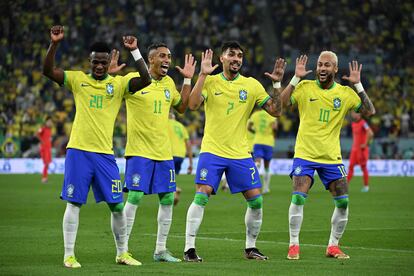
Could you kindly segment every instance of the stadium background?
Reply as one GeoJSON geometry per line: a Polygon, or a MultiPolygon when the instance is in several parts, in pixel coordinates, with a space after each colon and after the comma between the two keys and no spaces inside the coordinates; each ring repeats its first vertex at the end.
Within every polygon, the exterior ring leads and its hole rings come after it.
{"type": "MultiPolygon", "coordinates": [[[[414,92],[414,31],[413,27],[414,5],[409,1],[396,1],[374,0],[361,2],[348,0],[334,1],[315,0],[299,1],[217,1],[163,1],[71,1],[39,1],[7,1],[0,3],[2,14],[0,33],[0,133],[1,157],[38,157],[38,143],[35,134],[46,115],[51,115],[56,123],[53,132],[53,157],[63,157],[75,112],[74,103],[71,93],[42,77],[41,67],[49,41],[49,29],[54,24],[65,25],[65,38],[58,50],[56,64],[62,68],[88,69],[88,47],[95,40],[105,40],[113,47],[121,50],[121,60],[130,66],[122,73],[133,70],[129,53],[121,48],[121,36],[128,33],[137,34],[141,51],[146,54],[146,47],[152,43],[161,41],[167,43],[173,54],[173,63],[169,73],[179,85],[183,80],[172,66],[182,65],[184,54],[191,52],[199,59],[203,50],[209,47],[215,50],[215,62],[218,62],[219,49],[222,41],[232,39],[239,40],[246,49],[242,73],[259,79],[269,91],[271,83],[262,74],[271,70],[275,57],[282,56],[289,62],[283,83],[287,84],[293,74],[295,57],[304,52],[310,56],[309,69],[315,70],[317,56],[321,50],[328,49],[335,51],[339,57],[339,77],[348,73],[348,62],[355,58],[363,64],[362,81],[377,110],[377,114],[368,120],[375,134],[375,139],[371,146],[371,159],[414,159],[414,145],[413,98],[414,92]]],[[[286,110],[279,121],[279,130],[274,157],[291,158],[298,124],[296,110],[286,110]]],[[[193,151],[197,154],[203,133],[204,112],[187,111],[184,116],[177,116],[189,129],[193,151]]],[[[116,123],[114,144],[115,154],[120,158],[124,151],[126,128],[125,108],[122,108],[116,123]]],[[[348,119],[344,124],[342,131],[342,146],[344,158],[348,157],[352,136],[348,119]]]]}
{"type": "MultiPolygon", "coordinates": [[[[327,1],[323,0],[239,1],[217,0],[183,1],[148,0],[88,1],[5,0],[0,2],[0,182],[2,190],[0,194],[0,275],[62,275],[74,273],[62,267],[63,245],[61,223],[65,205],[58,197],[63,179],[62,174],[52,174],[47,185],[41,184],[39,174],[4,174],[17,157],[35,157],[28,160],[26,170],[37,171],[41,168],[35,134],[46,115],[52,115],[55,121],[53,145],[55,161],[61,157],[55,172],[63,171],[63,157],[75,110],[72,94],[42,77],[41,67],[49,41],[49,29],[54,24],[64,24],[66,29],[65,38],[58,51],[56,64],[63,68],[88,69],[88,46],[95,40],[105,40],[114,47],[121,49],[121,35],[129,33],[137,34],[142,53],[151,42],[165,41],[173,52],[173,65],[182,65],[184,54],[191,51],[200,59],[201,51],[208,47],[215,49],[215,63],[221,42],[228,39],[237,39],[246,47],[246,53],[242,70],[243,74],[257,77],[268,89],[271,82],[263,77],[263,73],[272,69],[274,58],[280,55],[289,61],[284,80],[286,85],[293,74],[295,58],[302,53],[310,55],[309,68],[314,70],[318,53],[325,49],[336,51],[339,57],[340,76],[348,73],[347,62],[355,58],[363,64],[363,83],[377,110],[377,114],[369,120],[376,136],[371,148],[372,157],[393,169],[392,162],[402,162],[410,175],[414,174],[413,160],[388,160],[392,159],[413,159],[414,137],[413,109],[414,63],[414,5],[412,1],[356,0],[327,1]]],[[[197,248],[206,261],[199,264],[158,264],[152,260],[157,225],[156,219],[157,196],[147,196],[140,206],[137,221],[130,243],[131,250],[144,265],[138,268],[124,267],[114,264],[114,250],[108,211],[104,204],[95,204],[91,193],[87,205],[82,209],[76,253],[82,265],[79,275],[149,274],[186,275],[412,275],[414,251],[413,220],[414,201],[408,199],[414,192],[413,177],[371,177],[370,193],[361,193],[362,177],[355,177],[350,187],[351,203],[351,217],[341,245],[352,258],[346,262],[324,258],[333,204],[331,199],[318,180],[309,197],[301,235],[301,261],[292,263],[285,259],[288,245],[288,229],[287,210],[290,202],[291,180],[285,175],[272,175],[271,194],[265,194],[264,220],[258,243],[259,248],[271,258],[265,262],[252,262],[242,259],[245,226],[243,222],[245,202],[242,196],[219,192],[209,204],[197,240],[197,248]]],[[[193,175],[178,175],[177,182],[182,189],[181,201],[174,209],[174,217],[168,242],[169,249],[179,256],[183,249],[186,211],[194,196],[193,175]]],[[[280,121],[275,156],[278,161],[290,162],[298,121],[297,110],[286,110],[280,121]]],[[[188,112],[179,118],[189,129],[193,146],[196,153],[203,134],[204,112],[188,112]]],[[[118,115],[114,142],[117,156],[122,156],[125,140],[125,108],[118,115]]],[[[348,120],[342,130],[343,155],[347,158],[352,138],[348,120]]],[[[172,68],[169,73],[180,84],[183,80],[172,68]]],[[[128,52],[121,50],[123,61],[132,61],[128,52]]],[[[133,69],[131,62],[126,72],[133,69]]]]}

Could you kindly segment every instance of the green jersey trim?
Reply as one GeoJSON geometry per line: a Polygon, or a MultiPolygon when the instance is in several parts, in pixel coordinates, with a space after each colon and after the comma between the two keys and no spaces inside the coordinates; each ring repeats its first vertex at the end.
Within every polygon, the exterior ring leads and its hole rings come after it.
{"type": "Polygon", "coordinates": [[[176,107],[180,105],[182,101],[182,99],[180,99],[178,103],[173,106],[176,107]]]}
{"type": "Polygon", "coordinates": [[[232,80],[230,80],[225,77],[223,72],[221,73],[220,74],[221,78],[226,81],[234,81],[238,79],[240,75],[240,73],[237,73],[236,77],[232,80]]]}
{"type": "Polygon", "coordinates": [[[329,90],[333,89],[336,85],[336,82],[333,82],[333,83],[330,87],[326,89],[322,87],[319,81],[320,80],[316,80],[317,85],[322,89],[325,90],[329,90]]]}
{"type": "Polygon", "coordinates": [[[259,107],[263,107],[263,106],[270,98],[270,96],[267,96],[260,104],[259,102],[259,107]]]}
{"type": "Polygon", "coordinates": [[[290,99],[292,105],[294,105],[296,102],[293,96],[291,96],[290,99]]]}

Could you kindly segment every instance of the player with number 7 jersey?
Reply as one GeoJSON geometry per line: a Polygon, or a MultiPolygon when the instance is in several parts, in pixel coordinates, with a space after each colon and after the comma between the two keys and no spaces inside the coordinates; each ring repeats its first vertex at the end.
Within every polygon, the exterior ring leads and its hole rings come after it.
{"type": "MultiPolygon", "coordinates": [[[[263,199],[260,192],[261,184],[257,169],[252,158],[247,138],[247,122],[255,106],[265,109],[268,113],[274,117],[280,116],[281,108],[278,86],[274,86],[274,91],[270,97],[262,86],[255,78],[242,76],[239,72],[243,61],[244,50],[238,42],[230,41],[223,44],[220,59],[223,65],[223,72],[215,75],[209,76],[219,65],[212,66],[213,51],[209,49],[202,53],[201,69],[199,77],[191,93],[189,103],[190,109],[197,110],[204,101],[206,120],[203,139],[195,177],[196,193],[193,202],[188,210],[186,228],[186,241],[184,251],[184,261],[199,262],[203,260],[196,254],[195,245],[196,234],[203,218],[204,209],[211,195],[216,193],[224,171],[231,193],[242,193],[248,204],[245,217],[246,231],[245,257],[249,259],[264,260],[269,258],[256,248],[256,241],[262,222],[262,209],[263,199]]],[[[283,59],[277,59],[273,74],[266,73],[274,82],[280,82],[284,74],[285,63],[283,59]]]]}

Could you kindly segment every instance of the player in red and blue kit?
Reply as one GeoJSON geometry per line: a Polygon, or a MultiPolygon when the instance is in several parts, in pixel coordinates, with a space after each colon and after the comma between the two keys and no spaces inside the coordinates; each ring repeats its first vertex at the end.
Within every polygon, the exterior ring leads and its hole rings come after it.
{"type": "Polygon", "coordinates": [[[369,176],[367,167],[367,163],[369,156],[369,147],[368,145],[373,136],[373,132],[367,123],[363,118],[362,120],[361,114],[352,111],[351,115],[353,120],[352,125],[353,143],[350,156],[350,160],[347,179],[348,183],[350,182],[353,176],[354,170],[354,165],[360,165],[363,175],[364,186],[361,191],[364,192],[369,192],[369,176]]]}

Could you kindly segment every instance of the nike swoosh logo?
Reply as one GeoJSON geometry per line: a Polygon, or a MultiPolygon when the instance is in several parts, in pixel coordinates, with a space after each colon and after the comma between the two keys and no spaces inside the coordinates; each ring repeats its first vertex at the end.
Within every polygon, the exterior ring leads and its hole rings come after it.
{"type": "Polygon", "coordinates": [[[175,187],[175,185],[174,185],[170,186],[167,187],[170,189],[175,187]]]}
{"type": "Polygon", "coordinates": [[[86,87],[91,85],[85,83],[81,83],[81,87],[86,87]]]}
{"type": "Polygon", "coordinates": [[[219,95],[223,94],[223,92],[215,92],[215,95],[219,95]]]}
{"type": "Polygon", "coordinates": [[[258,181],[254,181],[256,182],[252,182],[252,185],[254,185],[258,183],[258,181]]]}
{"type": "Polygon", "coordinates": [[[141,93],[142,95],[150,93],[149,91],[142,91],[141,93]]]}
{"type": "Polygon", "coordinates": [[[313,101],[319,100],[315,98],[310,98],[311,103],[313,101]]]}
{"type": "Polygon", "coordinates": [[[112,198],[114,199],[118,199],[121,195],[113,195],[112,198]]]}

